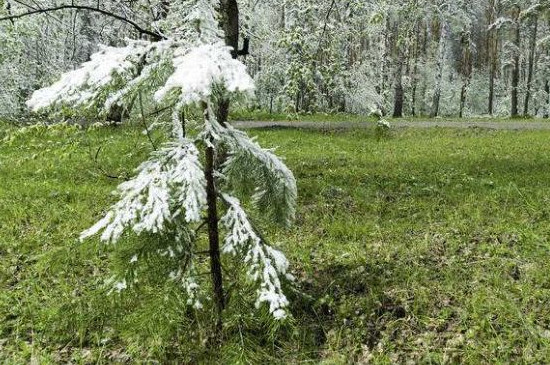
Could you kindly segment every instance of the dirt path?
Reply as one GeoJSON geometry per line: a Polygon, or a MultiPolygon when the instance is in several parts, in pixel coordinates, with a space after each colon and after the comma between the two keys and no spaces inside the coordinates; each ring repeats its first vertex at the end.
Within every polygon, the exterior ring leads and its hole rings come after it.
{"type": "MultiPolygon", "coordinates": [[[[395,128],[403,128],[407,127],[418,128],[432,128],[436,127],[451,128],[482,128],[500,130],[550,130],[550,122],[532,121],[501,121],[497,122],[491,121],[477,121],[473,122],[463,121],[447,121],[443,120],[439,121],[390,121],[391,126],[395,128]]],[[[325,130],[328,129],[343,129],[368,128],[373,126],[374,122],[306,122],[294,121],[290,122],[280,121],[276,122],[266,121],[236,121],[231,124],[238,128],[299,128],[325,130]]]]}

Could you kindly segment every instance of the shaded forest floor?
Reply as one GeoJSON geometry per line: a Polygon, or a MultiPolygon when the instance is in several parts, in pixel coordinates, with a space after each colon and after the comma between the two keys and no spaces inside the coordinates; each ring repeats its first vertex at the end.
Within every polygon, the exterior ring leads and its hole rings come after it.
{"type": "MultiPolygon", "coordinates": [[[[110,193],[119,182],[105,177],[97,167],[116,175],[127,175],[149,154],[150,146],[138,127],[119,127],[88,131],[66,129],[36,130],[0,144],[0,363],[119,363],[156,360],[160,362],[278,363],[323,362],[328,364],[361,363],[545,363],[550,354],[550,131],[528,131],[439,128],[430,129],[400,128],[378,135],[374,128],[342,131],[285,129],[253,130],[262,144],[278,148],[297,177],[300,192],[297,224],[287,232],[266,225],[269,240],[278,244],[291,261],[301,294],[291,293],[293,321],[275,327],[256,313],[227,312],[226,339],[221,349],[208,351],[195,341],[201,331],[181,306],[181,296],[173,286],[144,281],[142,287],[124,294],[106,296],[102,284],[113,264],[111,248],[93,241],[77,244],[78,233],[90,226],[115,199],[110,193]]],[[[0,126],[0,138],[13,133],[12,127],[0,126]]]]}

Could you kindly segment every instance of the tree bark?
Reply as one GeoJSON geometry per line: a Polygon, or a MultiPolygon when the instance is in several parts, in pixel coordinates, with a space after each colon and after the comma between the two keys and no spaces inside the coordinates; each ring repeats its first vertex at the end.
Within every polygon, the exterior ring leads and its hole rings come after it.
{"type": "Polygon", "coordinates": [[[236,59],[238,55],[239,43],[239,12],[238,5],[236,0],[220,0],[219,7],[220,21],[220,26],[224,32],[225,36],[225,42],[227,46],[231,46],[233,48],[232,52],[232,56],[236,59]]]}
{"type": "Polygon", "coordinates": [[[393,118],[399,118],[403,116],[404,90],[403,92],[402,76],[403,62],[401,58],[397,62],[397,66],[395,76],[394,100],[394,105],[393,118]]]}
{"type": "Polygon", "coordinates": [[[528,68],[527,83],[527,87],[524,101],[524,105],[523,116],[526,117],[529,112],[529,104],[531,96],[532,83],[535,66],[535,58],[536,40],[538,29],[538,17],[534,17],[532,20],[532,24],[530,37],[529,50],[528,68]]]}
{"type": "MultiPolygon", "coordinates": [[[[489,41],[488,42],[489,47],[488,51],[488,55],[490,71],[489,85],[488,104],[488,114],[492,116],[494,113],[494,90],[498,59],[497,55],[498,49],[498,38],[496,34],[496,30],[492,29],[488,36],[489,41]]],[[[497,8],[499,3],[495,0],[491,0],[490,5],[490,9],[489,24],[493,24],[498,14],[497,8]]]]}
{"type": "Polygon", "coordinates": [[[468,86],[469,86],[471,79],[473,65],[472,64],[472,56],[470,34],[465,32],[462,37],[461,43],[463,48],[463,53],[460,71],[462,78],[462,84],[460,97],[459,114],[459,118],[463,117],[465,106],[468,86]]]}
{"type": "Polygon", "coordinates": [[[411,103],[411,112],[412,116],[416,116],[416,99],[418,79],[418,65],[419,57],[420,43],[421,31],[419,25],[417,25],[416,30],[416,40],[414,50],[414,55],[412,75],[412,80],[411,103]]]}
{"type": "Polygon", "coordinates": [[[547,104],[544,113],[544,118],[549,118],[550,114],[550,81],[548,80],[546,80],[544,89],[546,93],[547,99],[547,104]]]}
{"type": "Polygon", "coordinates": [[[220,253],[217,204],[217,193],[215,183],[214,171],[215,167],[215,151],[213,147],[206,147],[206,153],[205,176],[207,184],[206,190],[207,194],[207,211],[208,215],[207,220],[208,230],[211,276],[213,286],[214,298],[217,313],[216,326],[216,336],[215,340],[221,340],[223,326],[222,317],[225,306],[222,271],[220,253]]]}
{"type": "Polygon", "coordinates": [[[517,5],[514,14],[514,21],[515,23],[513,33],[514,31],[514,44],[516,48],[513,60],[512,82],[511,89],[511,118],[518,117],[519,113],[518,102],[518,91],[520,76],[520,49],[521,43],[520,21],[519,17],[520,13],[520,9],[517,5]]]}
{"type": "Polygon", "coordinates": [[[440,34],[440,41],[438,54],[437,67],[437,72],[436,77],[433,97],[432,102],[432,109],[430,115],[431,118],[437,117],[439,113],[440,100],[441,94],[441,86],[443,75],[443,70],[446,52],[447,25],[442,19],[440,34]]]}
{"type": "Polygon", "coordinates": [[[399,44],[399,23],[395,22],[393,26],[392,35],[392,54],[394,61],[394,79],[393,83],[394,89],[394,102],[393,117],[396,118],[402,117],[403,113],[403,97],[404,99],[403,90],[402,78],[403,70],[403,55],[401,51],[401,47],[399,44]]]}

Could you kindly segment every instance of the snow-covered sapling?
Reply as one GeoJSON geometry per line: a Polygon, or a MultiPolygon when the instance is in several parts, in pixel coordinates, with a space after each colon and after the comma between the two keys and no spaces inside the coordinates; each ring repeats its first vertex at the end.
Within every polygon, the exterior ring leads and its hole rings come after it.
{"type": "Polygon", "coordinates": [[[95,225],[82,233],[81,240],[100,233],[103,242],[117,243],[126,231],[132,231],[139,235],[146,232],[172,237],[163,247],[140,248],[131,258],[127,276],[114,281],[114,288],[121,291],[137,280],[134,267],[151,256],[162,256],[171,261],[168,279],[180,281],[187,295],[187,303],[195,308],[201,308],[207,295],[197,274],[196,245],[199,228],[206,226],[208,230],[210,265],[214,302],[218,311],[217,329],[221,331],[221,317],[225,304],[220,255],[235,257],[245,266],[249,279],[257,285],[257,306],[267,303],[270,312],[277,320],[287,315],[288,301],[281,286],[283,278],[289,278],[289,264],[283,253],[270,246],[263,240],[243,208],[242,201],[286,226],[294,220],[297,191],[294,175],[273,152],[265,149],[243,132],[216,118],[217,105],[234,95],[250,93],[253,89],[253,82],[242,63],[232,57],[231,49],[224,44],[216,10],[219,5],[216,0],[182,0],[173,2],[174,17],[167,15],[159,29],[163,29],[163,39],[152,41],[127,41],[125,47],[104,47],[80,68],[63,75],[58,82],[34,93],[27,106],[35,110],[60,106],[109,108],[114,104],[128,102],[138,93],[149,93],[153,102],[164,106],[173,104],[172,139],[156,151],[136,169],[135,177],[119,185],[117,192],[119,199],[95,225]],[[180,117],[182,107],[197,105],[205,115],[195,134],[184,134],[180,117]],[[226,234],[220,243],[220,230],[226,234]],[[221,150],[225,158],[218,158],[221,150]],[[224,212],[217,212],[223,206],[224,212]]]}

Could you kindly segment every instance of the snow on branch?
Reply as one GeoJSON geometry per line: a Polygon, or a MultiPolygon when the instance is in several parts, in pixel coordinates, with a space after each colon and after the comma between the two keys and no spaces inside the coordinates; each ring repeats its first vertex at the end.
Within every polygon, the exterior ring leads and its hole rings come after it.
{"type": "Polygon", "coordinates": [[[70,104],[76,106],[87,104],[94,104],[103,90],[111,85],[119,78],[131,78],[131,74],[138,63],[140,58],[151,46],[150,42],[132,41],[125,47],[110,47],[102,46],[100,51],[92,55],[90,60],[77,69],[63,74],[60,80],[50,86],[35,91],[30,99],[26,103],[28,107],[35,111],[52,106],[57,103],[70,104]]]}
{"type": "Polygon", "coordinates": [[[251,92],[254,88],[253,80],[246,71],[246,66],[239,61],[232,58],[230,53],[231,49],[220,42],[215,44],[206,44],[196,47],[189,52],[183,49],[178,49],[173,59],[174,72],[167,80],[164,86],[155,93],[155,99],[159,102],[164,99],[174,90],[180,90],[179,99],[182,104],[192,104],[197,102],[209,100],[213,93],[213,88],[217,86],[222,88],[231,93],[240,92],[251,92]]]}
{"type": "Polygon", "coordinates": [[[187,223],[200,221],[202,212],[206,204],[205,178],[199,160],[199,152],[190,139],[181,142],[168,144],[165,148],[155,152],[151,158],[138,167],[136,177],[119,185],[117,192],[121,198],[99,222],[81,234],[81,241],[102,231],[101,240],[108,242],[116,242],[127,227],[131,227],[138,234],[144,232],[161,233],[164,229],[166,224],[173,222],[176,217],[182,215],[187,223]]]}
{"type": "Polygon", "coordinates": [[[139,25],[135,22],[123,16],[118,15],[114,13],[95,7],[81,5],[77,5],[73,4],[68,4],[56,6],[50,8],[46,8],[34,9],[23,13],[17,14],[11,14],[4,17],[0,17],[0,22],[8,20],[12,21],[18,19],[29,16],[71,9],[76,10],[83,10],[91,12],[95,12],[118,20],[129,24],[135,28],[140,34],[145,34],[150,36],[154,39],[159,40],[163,38],[160,34],[150,31],[139,25]]]}
{"type": "Polygon", "coordinates": [[[265,244],[255,231],[246,214],[242,208],[237,198],[224,194],[223,198],[229,207],[221,222],[228,231],[222,249],[223,253],[243,256],[244,263],[248,265],[248,277],[259,284],[258,295],[256,303],[257,308],[263,303],[268,303],[270,312],[276,319],[284,319],[287,315],[286,307],[289,303],[281,288],[281,276],[292,280],[292,276],[288,272],[289,263],[283,253],[265,244]]]}
{"type": "Polygon", "coordinates": [[[494,29],[499,30],[503,27],[508,25],[512,25],[515,24],[515,21],[509,18],[505,17],[501,17],[497,19],[496,20],[496,21],[490,25],[489,24],[488,30],[492,30],[494,29]]]}
{"type": "MultiPolygon", "coordinates": [[[[271,150],[262,148],[258,143],[244,132],[236,129],[229,125],[222,126],[211,116],[207,123],[203,137],[206,142],[213,140],[224,145],[228,148],[229,156],[222,168],[222,173],[229,188],[240,195],[246,195],[253,193],[253,203],[260,212],[267,214],[275,221],[287,226],[291,224],[295,217],[295,207],[297,196],[297,187],[295,177],[289,168],[271,150]]],[[[213,115],[212,110],[208,114],[213,115]]]]}

